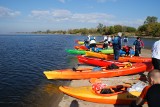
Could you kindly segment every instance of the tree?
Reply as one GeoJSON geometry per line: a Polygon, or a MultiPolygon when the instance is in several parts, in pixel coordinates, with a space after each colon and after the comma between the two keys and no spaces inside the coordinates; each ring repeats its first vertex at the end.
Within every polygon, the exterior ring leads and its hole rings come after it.
{"type": "Polygon", "coordinates": [[[109,27],[104,26],[103,29],[103,33],[104,35],[108,35],[109,27]]]}
{"type": "Polygon", "coordinates": [[[108,34],[114,34],[115,32],[115,30],[113,26],[110,26],[108,32],[108,34]]]}
{"type": "Polygon", "coordinates": [[[99,23],[97,27],[97,32],[101,34],[102,34],[104,25],[101,23],[99,23]]]}
{"type": "Polygon", "coordinates": [[[122,32],[122,26],[120,25],[116,25],[114,26],[115,32],[115,33],[122,32]]]}
{"type": "Polygon", "coordinates": [[[148,16],[144,22],[144,24],[157,23],[158,18],[154,16],[148,16]]]}
{"type": "Polygon", "coordinates": [[[155,36],[160,36],[160,23],[150,23],[152,24],[148,24],[147,29],[147,31],[148,35],[155,36]]]}
{"type": "Polygon", "coordinates": [[[46,32],[48,34],[52,32],[48,29],[46,32]]]}
{"type": "Polygon", "coordinates": [[[126,27],[126,32],[136,32],[136,28],[132,27],[126,27]]]}

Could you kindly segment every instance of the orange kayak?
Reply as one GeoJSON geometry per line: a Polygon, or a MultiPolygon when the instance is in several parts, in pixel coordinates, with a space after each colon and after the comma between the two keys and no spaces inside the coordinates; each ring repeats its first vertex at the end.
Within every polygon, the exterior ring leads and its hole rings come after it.
{"type": "Polygon", "coordinates": [[[89,49],[85,46],[81,45],[79,46],[75,46],[74,48],[78,50],[87,50],[89,49]]]}
{"type": "MultiPolygon", "coordinates": [[[[124,62],[128,62],[126,61],[133,62],[150,62],[153,60],[150,58],[145,57],[141,57],[131,56],[133,57],[127,56],[123,56],[125,57],[119,57],[119,60],[117,61],[124,62]]],[[[95,57],[108,60],[114,60],[114,55],[108,55],[100,53],[93,52],[89,51],[87,51],[86,54],[86,56],[95,57]]]]}
{"type": "Polygon", "coordinates": [[[127,92],[127,88],[130,86],[121,85],[117,85],[119,86],[110,86],[105,88],[104,87],[102,92],[102,89],[97,91],[98,90],[94,90],[93,87],[89,86],[83,87],[71,87],[61,86],[59,87],[60,91],[61,91],[66,94],[68,95],[76,98],[79,99],[91,102],[101,103],[110,104],[122,104],[126,105],[131,104],[132,101],[135,101],[140,94],[142,92],[135,91],[131,92],[127,92]],[[107,92],[104,93],[105,89],[107,92]]]}
{"type": "MultiPolygon", "coordinates": [[[[107,78],[111,77],[127,75],[131,74],[135,74],[147,71],[150,71],[152,68],[152,64],[150,63],[133,63],[132,66],[128,67],[119,67],[119,69],[106,69],[106,67],[100,67],[102,68],[95,71],[93,68],[86,68],[80,69],[80,68],[76,70],[68,69],[58,70],[48,71],[44,71],[44,73],[48,80],[49,79],[82,79],[99,78],[107,78]]],[[[120,66],[119,64],[118,66],[120,66]]]]}

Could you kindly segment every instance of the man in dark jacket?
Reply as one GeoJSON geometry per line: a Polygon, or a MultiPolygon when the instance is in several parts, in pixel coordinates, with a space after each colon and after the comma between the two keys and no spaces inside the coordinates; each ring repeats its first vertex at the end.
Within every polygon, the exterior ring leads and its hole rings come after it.
{"type": "Polygon", "coordinates": [[[121,43],[121,39],[122,33],[120,32],[119,31],[118,36],[114,37],[113,41],[113,45],[114,55],[114,60],[118,60],[120,55],[121,43]]]}
{"type": "Polygon", "coordinates": [[[135,42],[133,43],[135,52],[135,56],[139,56],[139,52],[141,47],[140,41],[140,37],[137,37],[137,40],[133,41],[135,42]]]}

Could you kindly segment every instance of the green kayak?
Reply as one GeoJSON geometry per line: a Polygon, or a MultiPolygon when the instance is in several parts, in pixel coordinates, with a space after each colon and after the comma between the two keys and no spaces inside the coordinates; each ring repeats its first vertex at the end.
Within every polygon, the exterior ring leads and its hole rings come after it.
{"type": "Polygon", "coordinates": [[[113,49],[104,49],[100,51],[101,53],[108,54],[113,54],[113,49]]]}
{"type": "Polygon", "coordinates": [[[86,53],[87,52],[83,50],[79,50],[70,49],[66,50],[67,52],[67,53],[79,55],[85,55],[86,53]]]}

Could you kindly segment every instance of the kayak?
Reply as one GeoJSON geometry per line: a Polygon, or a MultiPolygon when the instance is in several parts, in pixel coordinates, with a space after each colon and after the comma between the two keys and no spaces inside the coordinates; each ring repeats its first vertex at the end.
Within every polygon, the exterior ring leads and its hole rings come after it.
{"type": "MultiPolygon", "coordinates": [[[[86,53],[86,51],[85,50],[81,50],[71,49],[67,49],[66,52],[70,54],[81,55],[85,55],[86,53]]],[[[94,51],[99,52],[103,50],[100,48],[96,48],[96,50],[94,51]]],[[[108,51],[108,55],[109,54],[113,53],[109,50],[105,50],[107,54],[108,51]]]]}
{"type": "Polygon", "coordinates": [[[79,62],[79,63],[92,65],[96,66],[105,67],[103,66],[108,66],[112,64],[121,65],[119,64],[124,65],[120,62],[112,61],[100,59],[98,58],[88,57],[80,55],[78,56],[77,57],[77,58],[79,62]]]}
{"type": "Polygon", "coordinates": [[[105,88],[98,90],[94,90],[93,87],[89,86],[81,87],[73,87],[61,86],[59,87],[60,91],[61,91],[66,94],[72,97],[83,100],[91,102],[99,103],[110,104],[122,104],[127,105],[131,104],[131,102],[136,100],[137,98],[141,93],[142,92],[134,91],[129,92],[128,93],[127,88],[129,88],[129,86],[122,85],[119,85],[115,86],[109,86],[105,88]],[[108,92],[105,92],[106,91],[108,92]]]}
{"type": "MultiPolygon", "coordinates": [[[[150,62],[153,60],[151,58],[143,57],[131,56],[133,57],[129,56],[125,56],[123,57],[119,57],[119,60],[117,61],[124,62],[128,62],[126,61],[133,62],[150,62]]],[[[99,53],[88,51],[87,53],[86,51],[86,56],[94,57],[108,60],[114,60],[114,55],[107,55],[100,53],[99,53]]]]}
{"type": "MultiPolygon", "coordinates": [[[[114,61],[112,59],[112,61],[100,59],[98,58],[87,57],[85,56],[80,55],[78,56],[77,57],[77,58],[79,62],[79,63],[92,65],[101,67],[105,67],[111,65],[111,64],[120,65],[120,66],[124,65],[124,61],[122,64],[122,62],[114,61]]],[[[147,66],[147,67],[146,71],[150,71],[151,70],[153,66],[152,66],[151,62],[144,62],[147,66]]],[[[128,63],[126,62],[125,62],[126,64],[128,63]]]]}
{"type": "Polygon", "coordinates": [[[79,55],[85,55],[86,53],[86,51],[82,50],[77,50],[69,49],[65,51],[67,52],[67,53],[79,55]]]}
{"type": "Polygon", "coordinates": [[[79,41],[77,42],[79,45],[83,45],[84,43],[84,41],[79,41]]]}
{"type": "Polygon", "coordinates": [[[48,71],[44,71],[44,73],[48,80],[49,79],[82,79],[99,78],[107,78],[111,77],[127,75],[131,74],[135,74],[143,72],[147,71],[145,70],[150,71],[152,68],[152,66],[151,63],[149,64],[151,67],[147,68],[148,64],[142,63],[133,63],[132,66],[125,67],[127,66],[124,63],[124,67],[121,67],[121,65],[116,65],[120,67],[117,69],[106,69],[106,67],[100,67],[90,68],[69,69],[56,70],[48,71]]]}
{"type": "Polygon", "coordinates": [[[106,54],[113,54],[113,49],[103,49],[105,50],[101,50],[100,52],[106,54]]]}
{"type": "Polygon", "coordinates": [[[78,50],[87,50],[89,49],[85,46],[81,45],[82,46],[75,46],[74,48],[78,50]]]}
{"type": "MultiPolygon", "coordinates": [[[[110,49],[104,49],[100,51],[101,53],[106,54],[113,54],[114,52],[112,48],[110,49]]],[[[120,50],[120,55],[126,54],[126,52],[122,50],[120,50]]]]}
{"type": "Polygon", "coordinates": [[[99,58],[109,60],[113,60],[114,59],[114,55],[107,55],[102,53],[98,53],[89,51],[87,52],[86,52],[85,56],[86,54],[86,56],[99,58]]]}

